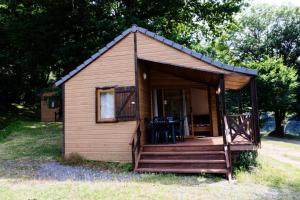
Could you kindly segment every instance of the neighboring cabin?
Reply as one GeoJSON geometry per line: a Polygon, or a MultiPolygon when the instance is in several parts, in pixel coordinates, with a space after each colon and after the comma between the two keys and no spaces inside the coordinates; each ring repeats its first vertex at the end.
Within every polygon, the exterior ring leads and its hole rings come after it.
{"type": "Polygon", "coordinates": [[[256,71],[240,67],[236,67],[222,64],[144,29],[134,25],[119,36],[113,41],[64,77],[56,82],[56,86],[62,86],[63,90],[64,128],[64,153],[66,157],[73,153],[77,153],[88,159],[94,160],[128,162],[132,161],[136,171],[157,171],[226,173],[230,172],[230,161],[228,157],[228,148],[239,150],[254,150],[259,143],[259,137],[255,81],[256,71]],[[157,117],[169,117],[180,118],[182,122],[182,133],[185,141],[174,144],[149,144],[149,121],[157,117]],[[240,113],[240,118],[227,116],[224,95],[225,89],[239,90],[248,84],[251,84],[251,100],[253,108],[251,113],[245,116],[240,113]],[[191,159],[194,155],[189,155],[190,150],[202,154],[213,151],[213,154],[221,153],[219,161],[217,162],[199,160],[192,163],[191,159]],[[169,159],[170,155],[155,161],[155,155],[161,156],[161,151],[165,151],[164,155],[179,151],[185,155],[177,155],[177,159],[169,159]],[[194,167],[186,169],[184,163],[194,167]],[[241,128],[237,130],[235,124],[241,128]]]}
{"type": "Polygon", "coordinates": [[[61,109],[61,97],[59,94],[58,96],[56,92],[43,92],[41,95],[41,108],[40,106],[41,112],[41,121],[44,122],[51,122],[60,121],[61,119],[62,112],[61,109]]]}

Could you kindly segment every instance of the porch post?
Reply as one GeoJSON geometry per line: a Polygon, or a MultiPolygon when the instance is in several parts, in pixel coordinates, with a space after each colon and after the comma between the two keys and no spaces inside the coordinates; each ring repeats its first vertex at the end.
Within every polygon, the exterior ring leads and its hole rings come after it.
{"type": "Polygon", "coordinates": [[[136,103],[135,101],[136,107],[136,114],[137,124],[139,120],[140,121],[139,101],[139,71],[138,67],[137,50],[137,39],[136,32],[134,32],[134,59],[135,75],[135,87],[136,103]]]}
{"type": "Polygon", "coordinates": [[[223,137],[223,141],[226,146],[227,144],[227,142],[225,132],[225,125],[224,118],[226,114],[225,96],[225,87],[224,74],[221,74],[219,77],[219,101],[220,105],[221,123],[221,129],[223,137]]]}
{"type": "Polygon", "coordinates": [[[250,96],[251,94],[251,104],[252,108],[251,112],[252,116],[252,124],[254,140],[255,145],[256,145],[260,144],[260,140],[259,123],[258,109],[257,98],[257,92],[256,81],[256,77],[252,77],[250,83],[251,91],[250,96]]]}

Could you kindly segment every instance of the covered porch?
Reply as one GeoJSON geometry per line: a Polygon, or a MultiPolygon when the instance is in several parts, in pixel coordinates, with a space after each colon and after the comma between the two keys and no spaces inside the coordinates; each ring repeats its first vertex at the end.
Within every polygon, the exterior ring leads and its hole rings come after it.
{"type": "MultiPolygon", "coordinates": [[[[139,116],[141,135],[141,145],[166,143],[165,141],[159,140],[154,143],[150,138],[154,131],[149,131],[149,123],[158,118],[172,118],[182,122],[181,125],[180,134],[184,136],[184,140],[179,139],[179,135],[175,135],[176,139],[176,144],[200,143],[209,145],[213,141],[218,141],[218,144],[227,145],[245,145],[251,149],[254,147],[248,145],[259,145],[257,108],[256,99],[256,88],[255,77],[238,73],[225,71],[221,71],[210,69],[206,70],[160,62],[155,62],[150,60],[138,59],[138,74],[139,116]],[[225,90],[234,90],[240,97],[241,89],[248,85],[251,85],[251,101],[252,107],[250,112],[243,112],[240,98],[237,101],[238,112],[231,115],[227,114],[225,99],[225,90]]],[[[168,133],[169,141],[173,141],[174,135],[168,133]]]]}
{"type": "Polygon", "coordinates": [[[164,172],[187,173],[212,173],[225,174],[229,180],[231,177],[231,154],[235,151],[243,151],[256,150],[260,143],[259,134],[256,95],[256,87],[255,76],[251,76],[230,71],[209,69],[207,70],[142,59],[138,59],[138,74],[136,82],[138,83],[137,97],[138,109],[138,118],[136,130],[131,142],[132,148],[132,154],[134,170],[138,172],[164,172]],[[241,94],[241,89],[250,84],[250,97],[252,108],[247,112],[243,112],[240,99],[237,102],[238,112],[233,115],[227,114],[225,96],[225,90],[234,90],[237,94],[241,94]],[[163,130],[160,128],[152,130],[156,126],[149,127],[149,122],[153,124],[157,119],[163,119],[165,127],[170,127],[169,119],[175,121],[177,120],[180,125],[176,127],[180,130],[174,134],[174,128],[167,128],[163,130]],[[155,134],[158,139],[154,142],[150,138],[155,134]],[[167,137],[167,140],[161,139],[160,136],[167,137]]]}

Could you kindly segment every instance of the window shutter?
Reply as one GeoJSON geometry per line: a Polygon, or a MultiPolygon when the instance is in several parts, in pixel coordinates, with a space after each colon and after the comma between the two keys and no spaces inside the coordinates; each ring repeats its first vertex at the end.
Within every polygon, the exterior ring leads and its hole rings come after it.
{"type": "Polygon", "coordinates": [[[127,87],[116,87],[115,89],[115,93],[116,113],[116,119],[119,121],[128,121],[135,120],[136,118],[136,101],[135,86],[131,86],[127,87]]]}

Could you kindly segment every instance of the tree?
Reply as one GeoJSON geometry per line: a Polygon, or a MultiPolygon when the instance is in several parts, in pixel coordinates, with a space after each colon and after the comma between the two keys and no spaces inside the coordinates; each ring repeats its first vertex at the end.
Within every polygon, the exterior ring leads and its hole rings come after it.
{"type": "Polygon", "coordinates": [[[293,112],[296,101],[296,90],[299,85],[297,81],[298,77],[295,69],[291,67],[287,67],[284,63],[282,58],[270,57],[266,57],[260,62],[248,62],[243,64],[250,68],[257,69],[258,71],[257,89],[258,89],[259,108],[263,111],[273,111],[275,115],[275,129],[272,134],[280,136],[284,136],[284,130],[282,125],[285,118],[286,112],[293,112]]]}
{"type": "Polygon", "coordinates": [[[232,15],[238,12],[244,4],[242,0],[221,1],[217,0],[204,1],[192,0],[163,0],[159,1],[137,0],[39,0],[22,0],[18,1],[12,0],[0,0],[0,86],[0,102],[23,102],[34,103],[36,94],[43,88],[48,87],[55,78],[67,73],[127,28],[133,24],[137,24],[187,45],[192,41],[194,31],[200,29],[209,34],[217,34],[218,30],[217,25],[228,24],[232,19],[232,15]]]}
{"type": "Polygon", "coordinates": [[[238,66],[248,66],[258,68],[260,63],[264,64],[269,62],[270,66],[261,68],[259,74],[262,73],[261,82],[265,79],[266,83],[258,84],[259,87],[265,87],[259,90],[259,97],[260,109],[266,111],[275,111],[276,129],[274,133],[284,134],[281,124],[285,116],[286,112],[297,112],[300,116],[300,85],[298,84],[296,93],[294,89],[295,84],[300,82],[300,8],[292,7],[272,7],[264,5],[259,5],[247,10],[235,17],[237,18],[222,35],[208,42],[206,47],[196,46],[199,50],[213,57],[226,63],[238,66]],[[283,69],[287,67],[294,71],[296,70],[298,76],[292,77],[293,72],[283,69]],[[287,90],[288,93],[282,94],[291,83],[292,90],[287,90]],[[272,58],[278,58],[273,61],[271,62],[272,58]],[[274,89],[273,81],[276,84],[274,89]],[[272,98],[276,96],[276,101],[272,98]],[[293,102],[297,100],[296,104],[293,102]],[[295,82],[293,79],[297,79],[295,82]]]}
{"type": "MultiPolygon", "coordinates": [[[[260,6],[254,7],[247,12],[240,15],[237,20],[236,26],[232,25],[233,28],[222,37],[215,46],[220,46],[216,49],[220,48],[221,44],[229,44],[227,51],[225,49],[223,58],[230,58],[231,63],[239,65],[242,62],[250,62],[255,61],[259,62],[265,59],[265,56],[276,57],[281,57],[284,64],[289,67],[297,69],[298,79],[300,76],[300,8],[294,7],[272,7],[261,5],[260,6]]],[[[296,99],[298,103],[292,109],[300,115],[300,87],[299,85],[296,99]]]]}

